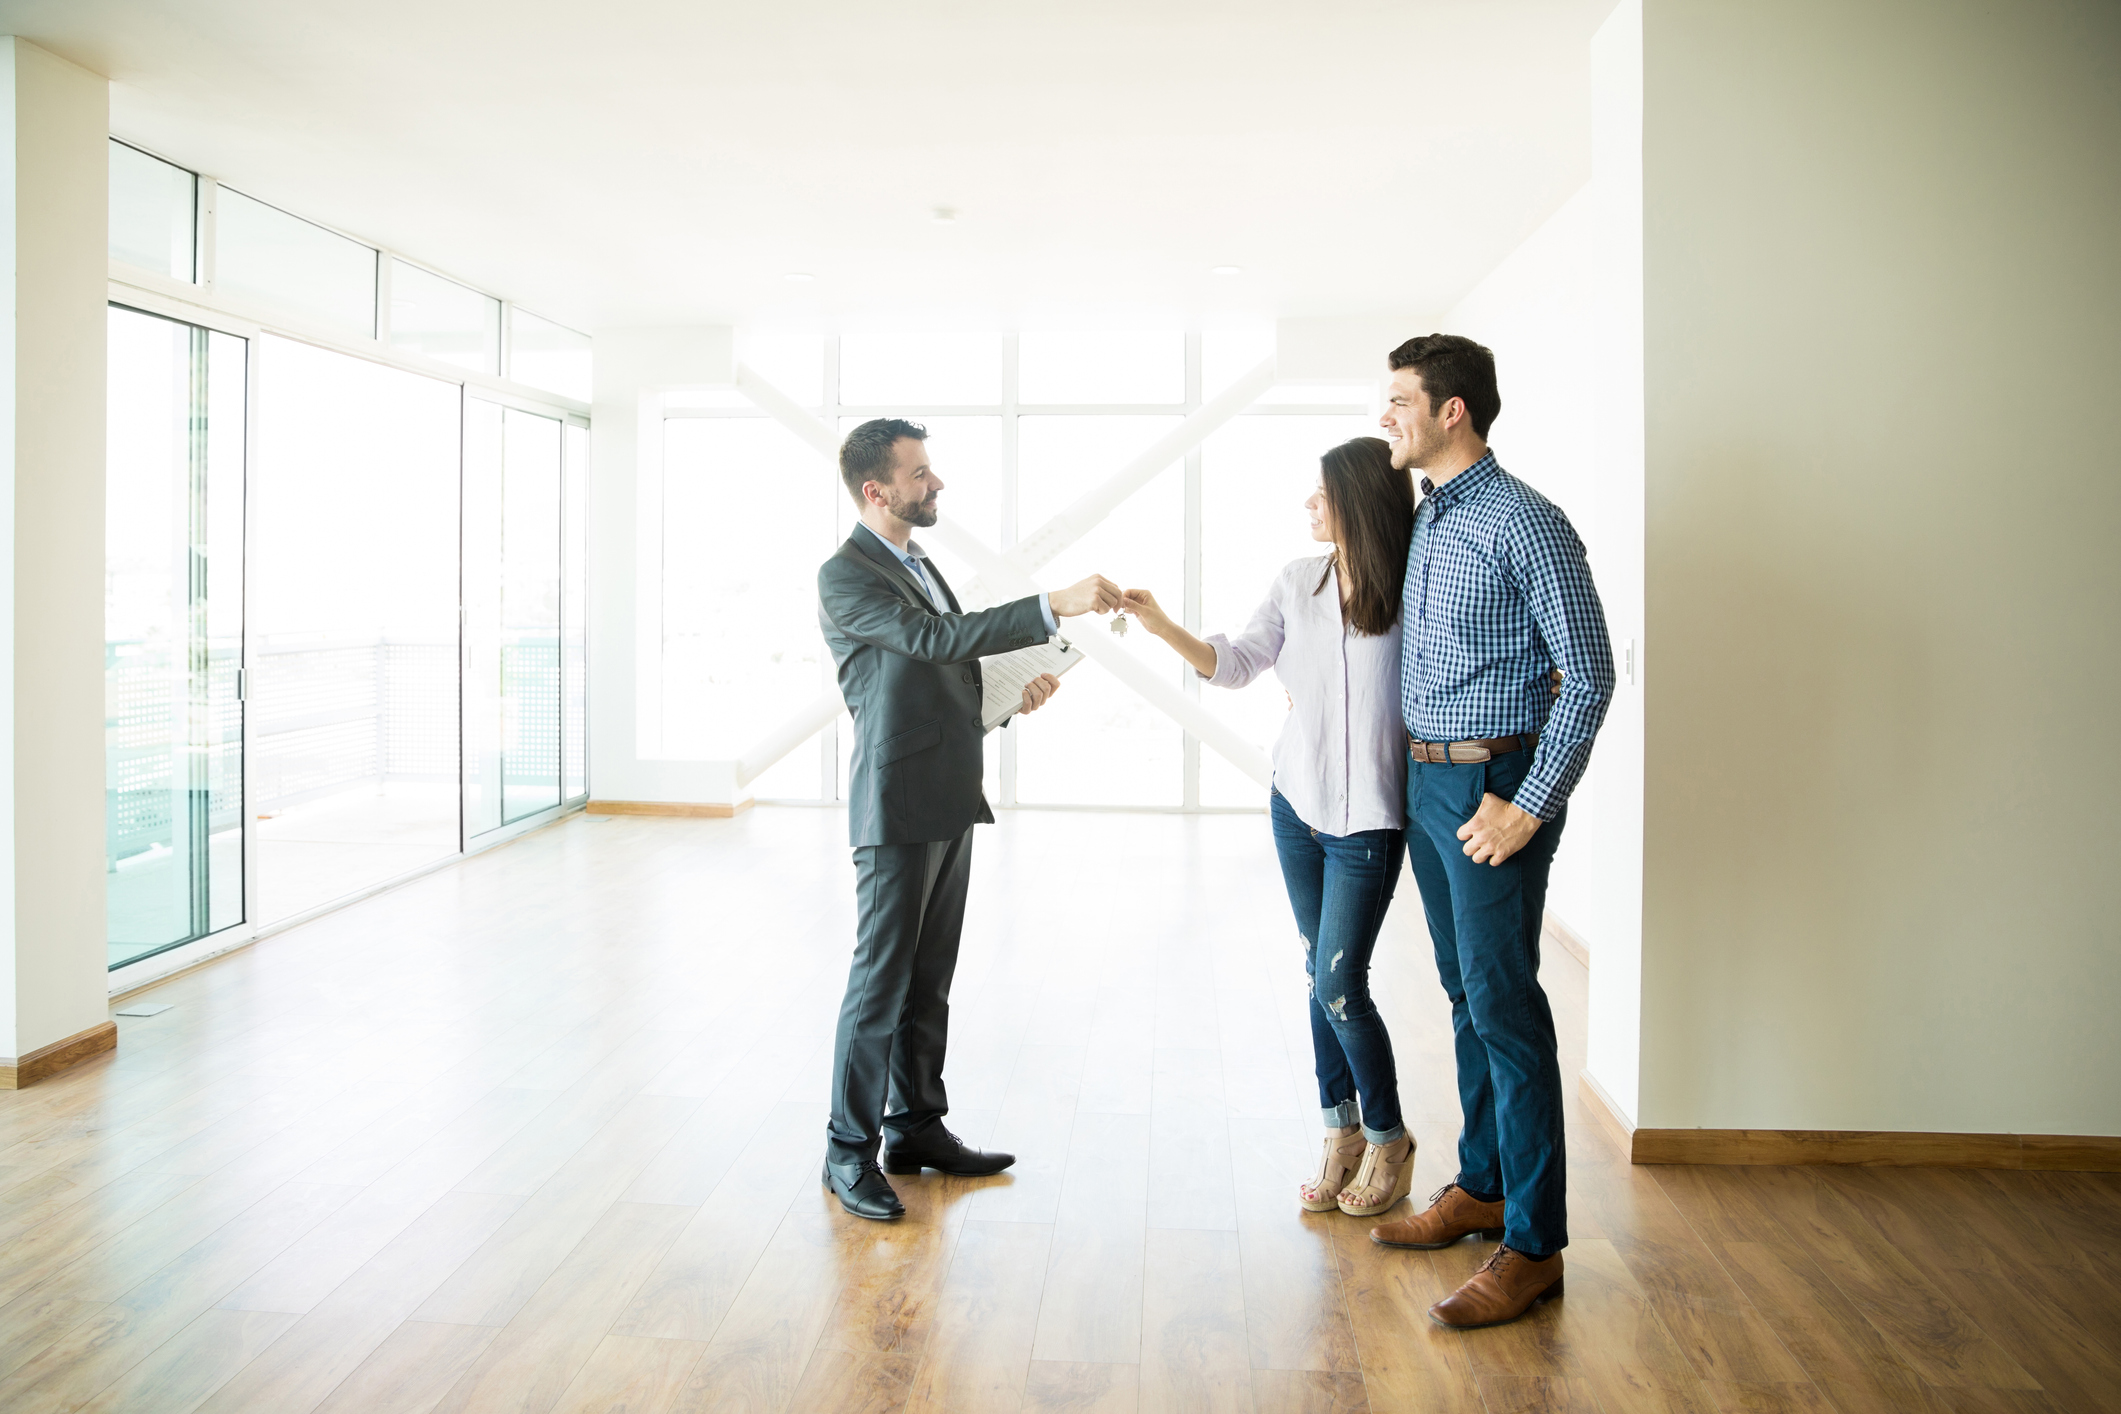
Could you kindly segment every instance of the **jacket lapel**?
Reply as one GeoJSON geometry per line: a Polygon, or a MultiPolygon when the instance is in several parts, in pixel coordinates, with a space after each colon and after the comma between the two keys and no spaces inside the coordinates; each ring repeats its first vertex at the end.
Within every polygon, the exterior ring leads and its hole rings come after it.
{"type": "Polygon", "coordinates": [[[931,613],[936,613],[935,606],[924,589],[905,567],[874,533],[863,527],[851,533],[847,543],[890,577],[915,605],[931,613]]]}

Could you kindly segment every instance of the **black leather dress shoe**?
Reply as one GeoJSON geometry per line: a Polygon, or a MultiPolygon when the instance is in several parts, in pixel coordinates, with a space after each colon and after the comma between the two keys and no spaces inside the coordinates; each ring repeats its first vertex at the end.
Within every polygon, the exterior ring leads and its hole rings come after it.
{"type": "Polygon", "coordinates": [[[1016,1156],[1007,1153],[987,1152],[965,1146],[957,1136],[939,1124],[932,1124],[917,1137],[886,1146],[883,1156],[883,1168],[886,1173],[911,1175],[928,1167],[949,1175],[967,1177],[993,1175],[1013,1165],[1016,1156]]]}
{"type": "Polygon", "coordinates": [[[822,1182],[838,1196],[845,1210],[852,1215],[875,1220],[894,1220],[904,1216],[905,1208],[875,1161],[866,1160],[851,1164],[834,1164],[828,1160],[824,1165],[822,1182]]]}

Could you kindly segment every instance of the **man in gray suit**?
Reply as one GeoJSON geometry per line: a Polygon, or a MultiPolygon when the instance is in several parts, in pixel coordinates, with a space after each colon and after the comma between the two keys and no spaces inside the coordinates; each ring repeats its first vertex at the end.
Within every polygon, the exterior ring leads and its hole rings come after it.
{"type": "MultiPolygon", "coordinates": [[[[1120,588],[1102,577],[979,612],[964,614],[938,570],[911,537],[913,529],[935,525],[941,481],[929,463],[922,426],[878,418],[850,432],[839,455],[843,480],[860,509],[860,524],[819,570],[820,621],[856,731],[848,789],[849,824],[857,878],[857,940],[837,1033],[824,1182],[855,1216],[894,1220],[905,1211],[884,1173],[918,1173],[924,1166],[959,1175],[988,1175],[1010,1166],[1014,1156],[969,1149],[941,1123],[948,1105],[943,1080],[949,997],[963,920],[974,824],[994,822],[983,793],[982,657],[1047,642],[1057,618],[1119,607],[1120,588]]],[[[1020,711],[1035,711],[1059,688],[1058,679],[1044,674],[1025,689],[1020,711]]]]}

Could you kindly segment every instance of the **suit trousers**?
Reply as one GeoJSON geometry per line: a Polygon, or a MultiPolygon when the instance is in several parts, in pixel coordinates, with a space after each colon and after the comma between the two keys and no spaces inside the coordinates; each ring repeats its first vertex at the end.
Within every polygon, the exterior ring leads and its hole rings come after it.
{"type": "Polygon", "coordinates": [[[909,1138],[948,1112],[942,1073],[947,1043],[950,990],[956,965],[969,881],[973,833],[970,827],[960,836],[946,841],[860,846],[853,850],[857,884],[857,938],[837,1031],[828,1130],[828,1159],[843,1164],[876,1158],[885,1130],[896,1139],[909,1138]]]}

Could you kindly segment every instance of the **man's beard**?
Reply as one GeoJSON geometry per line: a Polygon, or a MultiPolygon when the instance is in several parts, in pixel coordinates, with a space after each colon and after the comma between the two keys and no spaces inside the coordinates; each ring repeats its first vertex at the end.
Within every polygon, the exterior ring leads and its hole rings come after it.
{"type": "Polygon", "coordinates": [[[1401,437],[1391,444],[1391,464],[1395,470],[1424,469],[1429,459],[1444,448],[1445,438],[1428,435],[1428,428],[1412,434],[1403,428],[1401,437]]]}
{"type": "Polygon", "coordinates": [[[899,498],[894,492],[888,506],[889,513],[904,522],[919,528],[931,527],[937,523],[938,515],[934,497],[921,501],[899,498]]]}

